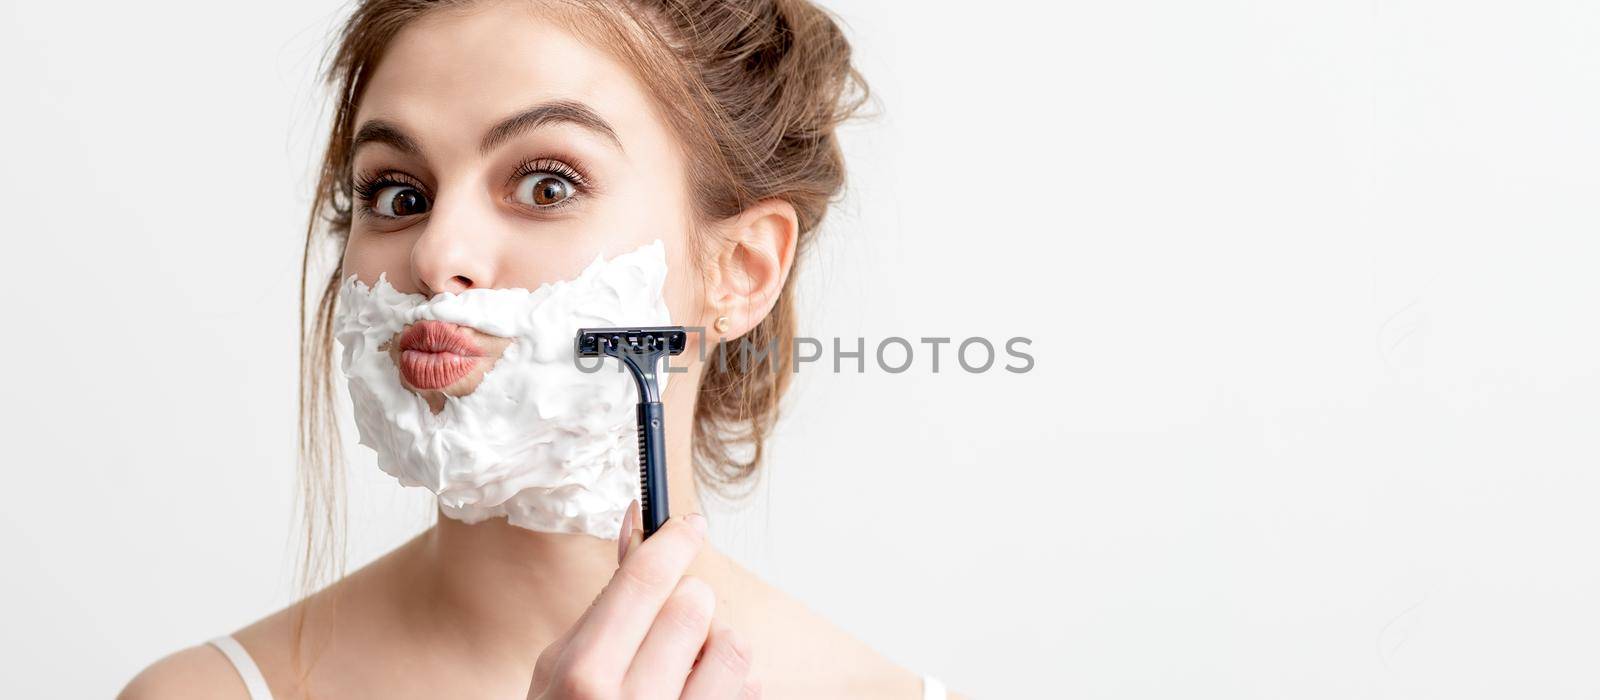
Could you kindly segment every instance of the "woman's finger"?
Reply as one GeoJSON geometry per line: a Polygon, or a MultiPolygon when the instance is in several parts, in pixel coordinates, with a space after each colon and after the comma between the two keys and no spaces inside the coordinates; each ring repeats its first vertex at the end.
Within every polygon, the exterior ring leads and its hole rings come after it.
{"type": "Polygon", "coordinates": [[[705,518],[692,512],[684,516],[670,518],[652,537],[629,550],[621,565],[602,591],[584,621],[574,632],[565,652],[569,671],[575,669],[591,680],[621,683],[632,659],[661,609],[702,547],[705,537],[705,518]]]}
{"type": "Polygon", "coordinates": [[[723,700],[759,696],[759,686],[750,682],[751,652],[749,645],[729,627],[722,623],[715,623],[711,629],[702,654],[685,683],[681,697],[685,700],[723,700]]]}
{"type": "Polygon", "coordinates": [[[624,696],[631,698],[662,698],[674,700],[679,697],[695,660],[706,643],[716,605],[715,594],[708,584],[691,576],[684,576],[655,619],[630,666],[623,684],[624,696]]]}

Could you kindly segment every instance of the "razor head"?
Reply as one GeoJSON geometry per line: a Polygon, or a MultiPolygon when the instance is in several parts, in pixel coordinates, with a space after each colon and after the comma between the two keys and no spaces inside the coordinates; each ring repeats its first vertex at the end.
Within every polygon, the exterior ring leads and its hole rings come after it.
{"type": "Polygon", "coordinates": [[[687,331],[681,326],[586,328],[578,330],[576,341],[577,355],[585,357],[594,357],[605,355],[619,358],[626,354],[662,354],[677,355],[682,353],[687,344],[687,331]]]}
{"type": "Polygon", "coordinates": [[[616,358],[629,369],[636,383],[640,404],[661,401],[657,376],[658,361],[664,356],[681,354],[687,346],[687,332],[683,326],[662,326],[655,327],[584,328],[579,330],[575,338],[576,354],[580,357],[593,357],[608,356],[616,358]]]}

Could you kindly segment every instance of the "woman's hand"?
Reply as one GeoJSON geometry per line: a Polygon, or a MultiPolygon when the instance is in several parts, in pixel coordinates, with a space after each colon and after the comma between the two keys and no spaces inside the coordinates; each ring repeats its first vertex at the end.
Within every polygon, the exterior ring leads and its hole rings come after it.
{"type": "Polygon", "coordinates": [[[528,696],[529,700],[573,700],[631,698],[689,699],[693,700],[759,697],[759,690],[750,679],[750,649],[728,626],[713,620],[716,598],[708,584],[684,573],[704,544],[706,520],[698,513],[671,518],[646,542],[635,525],[636,504],[627,511],[619,538],[619,568],[592,604],[565,634],[553,643],[539,656],[528,696]]]}

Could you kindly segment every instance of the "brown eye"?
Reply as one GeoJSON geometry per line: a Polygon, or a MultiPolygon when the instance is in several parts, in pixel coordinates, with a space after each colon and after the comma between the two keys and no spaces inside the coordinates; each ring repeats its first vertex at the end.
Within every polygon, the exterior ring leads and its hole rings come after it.
{"type": "Polygon", "coordinates": [[[425,196],[414,187],[401,185],[382,187],[373,198],[373,207],[379,215],[391,217],[405,217],[423,213],[428,210],[429,204],[425,196]]]}
{"type": "Polygon", "coordinates": [[[558,205],[572,196],[573,185],[562,177],[550,173],[536,172],[523,177],[518,183],[514,198],[520,203],[535,207],[549,207],[558,205]]]}

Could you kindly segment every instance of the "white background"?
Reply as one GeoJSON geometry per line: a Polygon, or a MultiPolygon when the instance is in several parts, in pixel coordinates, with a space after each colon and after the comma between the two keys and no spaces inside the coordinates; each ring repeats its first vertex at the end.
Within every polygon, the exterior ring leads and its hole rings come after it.
{"type": "MultiPolygon", "coordinates": [[[[755,569],[900,663],[979,697],[1154,698],[1592,698],[1600,695],[1600,569],[1593,540],[1600,525],[1600,275],[1600,138],[1600,6],[1592,2],[1248,2],[890,3],[830,2],[843,18],[884,112],[847,130],[851,191],[803,273],[807,332],[821,337],[1030,336],[1034,372],[907,371],[801,375],[766,482],[743,508],[713,521],[715,539],[755,569]]],[[[302,228],[323,116],[312,70],[341,7],[331,2],[11,2],[0,5],[0,185],[4,306],[0,575],[0,697],[108,697],[154,658],[247,624],[291,601],[296,289],[302,228]]],[[[428,505],[386,479],[347,433],[352,461],[352,569],[419,530],[428,505]]]]}

